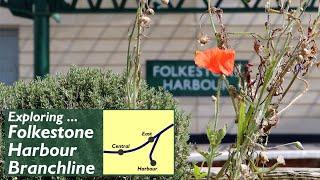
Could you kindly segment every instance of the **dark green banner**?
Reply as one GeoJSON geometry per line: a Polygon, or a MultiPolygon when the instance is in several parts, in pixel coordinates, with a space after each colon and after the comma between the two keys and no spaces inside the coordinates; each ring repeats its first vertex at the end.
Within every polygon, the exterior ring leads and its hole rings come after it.
{"type": "Polygon", "coordinates": [[[9,176],[35,175],[57,175],[70,176],[74,175],[81,176],[102,176],[102,143],[103,139],[102,134],[102,110],[11,110],[5,112],[5,121],[4,125],[5,139],[4,168],[5,174],[9,176]]]}
{"type": "MultiPolygon", "coordinates": [[[[202,68],[197,68],[193,61],[183,60],[174,61],[168,60],[165,61],[161,60],[152,60],[146,62],[146,78],[147,82],[150,86],[157,87],[161,87],[170,92],[175,96],[210,96],[216,94],[218,76],[202,68]]],[[[228,78],[230,84],[238,88],[238,81],[237,77],[233,76],[226,77],[228,78]]],[[[227,96],[228,94],[225,84],[224,84],[221,92],[223,96],[227,96]]],[[[237,61],[236,64],[241,66],[247,63],[247,61],[237,61]]]]}
{"type": "Polygon", "coordinates": [[[105,110],[99,109],[95,110],[85,109],[71,110],[73,109],[57,110],[36,109],[32,110],[24,109],[26,110],[7,110],[4,114],[5,118],[4,125],[4,165],[4,175],[9,176],[78,176],[82,177],[93,176],[138,175],[174,175],[174,110],[105,110]]]}

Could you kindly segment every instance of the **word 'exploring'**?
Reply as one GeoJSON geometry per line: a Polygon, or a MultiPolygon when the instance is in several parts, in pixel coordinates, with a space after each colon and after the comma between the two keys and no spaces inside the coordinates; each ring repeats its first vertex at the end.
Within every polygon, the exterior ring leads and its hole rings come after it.
{"type": "Polygon", "coordinates": [[[25,114],[18,114],[15,112],[10,110],[8,120],[10,122],[19,122],[23,125],[27,123],[28,122],[54,122],[58,125],[61,125],[63,122],[63,114],[57,114],[59,115],[54,114],[50,114],[50,112],[46,112],[45,114],[34,114],[33,110],[32,112],[31,110],[30,114],[23,113],[25,114]]]}
{"type": "Polygon", "coordinates": [[[8,176],[23,176],[34,175],[39,176],[82,175],[84,176],[97,175],[98,165],[103,162],[96,160],[103,155],[98,156],[101,151],[97,148],[95,143],[100,142],[97,136],[102,140],[102,134],[97,131],[100,123],[92,123],[91,118],[96,114],[101,117],[101,111],[93,110],[10,110],[5,115],[5,151],[5,158],[6,160],[4,173],[8,176]],[[90,159],[85,155],[92,154],[97,156],[90,159]],[[94,148],[88,148],[88,144],[94,148]]]}

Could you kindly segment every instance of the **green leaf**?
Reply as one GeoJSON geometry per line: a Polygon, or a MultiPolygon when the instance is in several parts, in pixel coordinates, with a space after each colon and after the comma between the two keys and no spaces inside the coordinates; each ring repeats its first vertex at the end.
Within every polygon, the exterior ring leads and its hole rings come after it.
{"type": "Polygon", "coordinates": [[[263,95],[266,90],[267,86],[268,85],[270,80],[271,80],[274,73],[274,68],[275,70],[278,61],[273,57],[272,59],[271,57],[271,61],[270,64],[267,68],[264,78],[264,82],[259,94],[260,94],[258,99],[257,100],[257,106],[259,106],[261,100],[263,95]]]}
{"type": "Polygon", "coordinates": [[[209,126],[207,129],[207,135],[211,148],[215,149],[216,148],[220,145],[222,140],[225,136],[227,131],[227,127],[226,124],[223,128],[216,131],[211,129],[209,126]]]}
{"type": "Polygon", "coordinates": [[[251,104],[249,107],[249,108],[246,114],[246,118],[248,121],[252,121],[251,120],[253,116],[253,114],[255,110],[254,106],[251,104]]]}
{"type": "Polygon", "coordinates": [[[207,152],[205,152],[201,150],[197,149],[196,151],[204,157],[207,162],[210,158],[210,154],[207,152]]]}
{"type": "Polygon", "coordinates": [[[224,125],[224,127],[218,130],[218,139],[220,143],[225,136],[227,131],[227,125],[224,125]]]}
{"type": "Polygon", "coordinates": [[[246,115],[245,111],[246,109],[246,105],[244,101],[240,101],[239,111],[238,118],[238,124],[237,141],[237,147],[239,147],[243,142],[245,134],[248,124],[248,120],[246,119],[246,115]]]}
{"type": "Polygon", "coordinates": [[[216,145],[217,139],[216,132],[209,127],[207,127],[207,137],[209,141],[210,145],[216,145]]]}
{"type": "Polygon", "coordinates": [[[198,167],[195,163],[194,165],[194,169],[193,173],[196,180],[202,179],[202,178],[206,177],[206,173],[202,172],[201,171],[200,167],[198,167]]]}

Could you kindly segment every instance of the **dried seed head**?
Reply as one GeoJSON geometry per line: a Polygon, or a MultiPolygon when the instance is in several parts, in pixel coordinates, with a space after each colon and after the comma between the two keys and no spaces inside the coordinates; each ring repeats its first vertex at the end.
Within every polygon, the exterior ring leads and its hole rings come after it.
{"type": "Polygon", "coordinates": [[[311,51],[306,48],[304,48],[303,51],[303,55],[305,56],[309,56],[311,53],[311,51]]]}
{"type": "Polygon", "coordinates": [[[261,51],[262,53],[262,48],[263,48],[259,40],[255,39],[254,44],[254,49],[257,54],[260,55],[261,51]]]}
{"type": "Polygon", "coordinates": [[[241,164],[241,171],[247,171],[248,170],[248,166],[245,164],[241,164]]]}
{"type": "Polygon", "coordinates": [[[146,4],[147,2],[147,0],[140,0],[140,3],[142,3],[146,4]]]}
{"type": "Polygon", "coordinates": [[[284,157],[280,155],[280,156],[277,157],[277,163],[281,165],[285,165],[285,161],[284,157]]]}
{"type": "Polygon", "coordinates": [[[169,0],[161,0],[162,3],[166,5],[170,4],[169,3],[169,0]]]}
{"type": "Polygon", "coordinates": [[[316,54],[318,51],[318,49],[316,45],[314,43],[311,48],[311,52],[312,54],[316,54]]]}
{"type": "Polygon", "coordinates": [[[299,72],[303,70],[303,64],[301,63],[299,63],[295,65],[294,70],[295,74],[297,72],[299,72]]]}
{"type": "Polygon", "coordinates": [[[261,151],[259,154],[259,162],[263,164],[267,164],[265,163],[269,162],[268,156],[267,155],[265,151],[261,151]]]}
{"type": "Polygon", "coordinates": [[[151,20],[148,16],[144,15],[141,17],[141,26],[145,27],[150,25],[151,21],[151,20]]]}
{"type": "Polygon", "coordinates": [[[235,89],[237,88],[231,85],[229,85],[228,89],[231,97],[240,99],[240,96],[237,89],[235,89]]]}
{"type": "Polygon", "coordinates": [[[154,15],[155,13],[153,9],[152,8],[148,8],[146,11],[147,14],[150,15],[154,15]]]}
{"type": "Polygon", "coordinates": [[[300,54],[298,57],[300,61],[303,61],[304,59],[304,57],[300,54]]]}
{"type": "Polygon", "coordinates": [[[262,126],[265,127],[269,125],[268,121],[264,120],[262,123],[262,126]]]}
{"type": "Polygon", "coordinates": [[[265,132],[264,128],[260,128],[259,131],[260,136],[266,136],[266,132],[265,132]]]}
{"type": "Polygon", "coordinates": [[[268,13],[269,12],[271,5],[270,7],[270,2],[268,0],[265,5],[265,10],[266,8],[268,13]]]}
{"type": "Polygon", "coordinates": [[[198,38],[198,42],[202,45],[201,46],[205,45],[209,42],[210,38],[206,35],[201,35],[199,39],[198,38]]]}
{"type": "Polygon", "coordinates": [[[249,167],[245,164],[241,164],[240,166],[242,174],[245,176],[248,176],[249,174],[249,167]]]}

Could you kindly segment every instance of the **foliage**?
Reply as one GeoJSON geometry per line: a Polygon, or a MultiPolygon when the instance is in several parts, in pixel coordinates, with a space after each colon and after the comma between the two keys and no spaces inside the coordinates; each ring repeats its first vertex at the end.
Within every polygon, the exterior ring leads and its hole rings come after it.
{"type": "Polygon", "coordinates": [[[194,164],[193,169],[194,167],[193,172],[193,174],[196,180],[199,180],[207,176],[207,173],[203,172],[201,172],[201,170],[198,166],[194,164]]]}
{"type": "MultiPolygon", "coordinates": [[[[236,66],[234,74],[239,78],[239,89],[230,86],[225,77],[226,74],[220,74],[220,79],[224,79],[226,85],[229,91],[236,115],[237,131],[237,139],[235,144],[231,146],[228,160],[217,175],[218,178],[224,175],[232,179],[249,178],[255,179],[261,178],[267,173],[271,172],[279,166],[285,164],[283,157],[277,157],[278,162],[269,168],[260,168],[260,166],[265,164],[268,160],[264,151],[274,148],[268,146],[268,136],[271,132],[272,128],[278,124],[280,116],[286,110],[308,91],[309,87],[309,83],[304,78],[309,72],[314,65],[320,66],[320,62],[317,60],[318,52],[316,41],[319,34],[320,6],[318,14],[314,20],[310,20],[306,28],[302,23],[307,5],[312,1],[308,0],[300,0],[298,7],[292,8],[291,1],[277,1],[279,9],[272,9],[270,0],[266,1],[266,13],[265,32],[261,33],[241,32],[227,32],[222,20],[222,16],[223,10],[217,8],[211,7],[210,0],[208,0],[208,14],[212,28],[213,38],[201,32],[202,36],[199,41],[202,46],[208,43],[207,39],[215,39],[218,48],[225,50],[231,49],[228,43],[229,37],[233,35],[248,36],[253,38],[253,49],[260,61],[257,67],[249,64],[242,69],[236,66]],[[303,91],[288,103],[284,108],[280,109],[282,102],[296,80],[303,82],[305,86],[303,91]],[[271,16],[280,16],[282,20],[282,24],[278,25],[271,24],[271,16]],[[217,17],[219,28],[217,28],[213,19],[213,14],[217,17]],[[286,86],[285,80],[290,80],[286,86]]],[[[207,132],[209,138],[210,146],[208,152],[201,152],[208,164],[211,163],[213,159],[207,157],[215,157],[218,153],[210,149],[212,145],[210,137],[218,132],[215,125],[213,129],[207,132]]],[[[215,109],[213,123],[216,124],[219,118],[219,103],[221,83],[218,83],[218,90],[215,98],[215,109]]],[[[300,142],[292,142],[283,145],[295,145],[297,149],[304,150],[300,142]]],[[[210,179],[210,168],[212,164],[209,164],[207,179],[210,179]]],[[[218,147],[219,144],[213,144],[218,147]]]]}
{"type": "MultiPolygon", "coordinates": [[[[105,72],[97,69],[88,69],[72,68],[67,74],[54,77],[48,77],[44,79],[38,79],[27,83],[20,81],[13,86],[0,85],[0,103],[1,109],[77,109],[128,109],[125,93],[126,80],[124,75],[115,74],[109,71],[105,72]]],[[[175,179],[184,179],[187,174],[188,166],[186,160],[189,154],[189,145],[187,144],[188,138],[189,118],[183,112],[179,110],[171,95],[161,90],[159,91],[149,87],[143,82],[142,82],[137,101],[137,108],[142,109],[175,109],[175,179]]]]}

